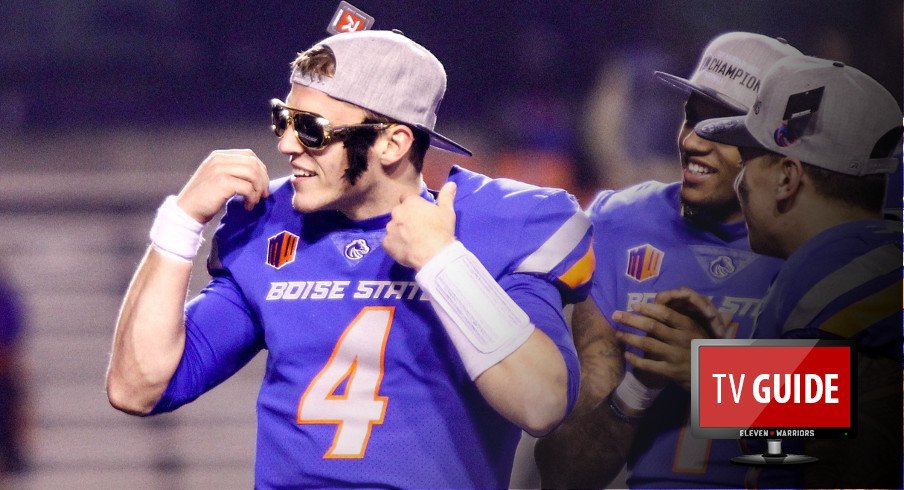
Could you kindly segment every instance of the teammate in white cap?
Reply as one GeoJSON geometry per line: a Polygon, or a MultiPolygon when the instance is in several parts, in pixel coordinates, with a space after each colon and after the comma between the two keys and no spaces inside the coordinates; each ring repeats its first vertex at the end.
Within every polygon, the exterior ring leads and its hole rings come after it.
{"type": "Polygon", "coordinates": [[[786,58],[774,66],[765,77],[758,98],[747,115],[700,122],[694,130],[703,137],[740,147],[743,167],[736,184],[741,206],[749,226],[750,245],[755,251],[786,259],[770,288],[756,323],[758,331],[779,330],[784,338],[846,338],[856,340],[858,356],[858,408],[859,432],[855,440],[809,440],[805,452],[821,460],[807,471],[807,488],[900,488],[902,484],[902,370],[902,222],[882,219],[888,175],[894,172],[901,160],[902,113],[897,101],[884,87],[858,69],[828,60],[802,56],[786,58]]]}
{"type": "MultiPolygon", "coordinates": [[[[777,60],[800,53],[785,41],[753,33],[733,32],[715,37],[706,48],[689,80],[657,71],[657,78],[686,94],[685,121],[677,136],[683,180],[669,184],[646,182],[620,191],[601,191],[587,210],[594,227],[594,246],[598,263],[594,276],[591,298],[575,307],[573,326],[582,369],[580,397],[575,411],[559,429],[538,443],[536,455],[544,487],[605,487],[627,463],[630,487],[744,487],[748,469],[729,464],[730,458],[746,451],[737,441],[693,439],[689,432],[690,339],[715,336],[751,337],[754,312],[780,262],[751,252],[747,243],[746,229],[732,184],[740,169],[737,147],[709,142],[693,133],[694,124],[706,118],[742,114],[754,103],[765,73],[777,60]],[[706,314],[693,317],[684,314],[689,303],[702,305],[706,314]],[[720,318],[722,313],[733,313],[735,323],[729,326],[720,318]]],[[[793,485],[772,472],[759,481],[746,481],[753,485],[793,485]]]]}
{"type": "Polygon", "coordinates": [[[107,381],[109,400],[119,410],[142,415],[175,410],[230,377],[262,349],[268,350],[267,367],[259,395],[255,488],[361,487],[404,488],[506,488],[520,429],[541,435],[561,422],[576,398],[579,374],[576,354],[562,314],[563,303],[585,298],[593,265],[589,223],[572,196],[563,191],[492,179],[456,167],[439,193],[428,191],[420,175],[425,155],[430,144],[466,155],[466,149],[435,131],[436,113],[446,87],[445,70],[428,50],[397,32],[365,31],[331,36],[303,53],[294,61],[288,98],[271,102],[272,127],[279,137],[279,150],[288,157],[292,176],[271,181],[264,165],[250,150],[216,150],[200,166],[182,190],[162,204],[150,234],[152,243],[126,294],[116,329],[107,381]],[[225,207],[207,264],[213,281],[183,309],[190,272],[205,224],[225,207]]]}

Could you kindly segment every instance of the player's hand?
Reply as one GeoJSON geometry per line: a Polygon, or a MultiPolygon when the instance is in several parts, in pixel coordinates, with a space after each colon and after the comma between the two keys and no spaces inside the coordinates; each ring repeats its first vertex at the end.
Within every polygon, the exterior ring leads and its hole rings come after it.
{"type": "Polygon", "coordinates": [[[657,294],[654,303],[665,305],[691,318],[698,324],[705,328],[710,338],[733,338],[736,334],[737,322],[731,322],[731,315],[721,315],[716,307],[709,298],[687,287],[664,291],[657,294]]]}
{"type": "Polygon", "coordinates": [[[249,149],[214,150],[201,164],[179,193],[177,203],[180,208],[200,223],[207,223],[220,211],[228,200],[237,194],[245,198],[245,209],[250,210],[262,199],[269,195],[269,179],[266,168],[261,160],[249,149]]]}
{"type": "Polygon", "coordinates": [[[613,318],[617,321],[645,332],[645,336],[619,331],[617,335],[619,340],[644,352],[644,358],[629,351],[625,351],[625,359],[634,366],[635,375],[649,387],[661,387],[669,380],[677,383],[685,389],[690,391],[691,369],[691,340],[724,336],[731,328],[736,328],[736,324],[729,327],[708,298],[686,288],[659,293],[654,303],[637,303],[632,306],[633,312],[615,312],[613,318]]]}
{"type": "Polygon", "coordinates": [[[440,190],[436,204],[431,203],[415,194],[402,197],[399,204],[392,209],[390,222],[386,226],[387,233],[383,241],[383,249],[400,264],[419,270],[444,247],[456,240],[454,236],[456,217],[453,205],[457,185],[449,181],[440,190]]]}

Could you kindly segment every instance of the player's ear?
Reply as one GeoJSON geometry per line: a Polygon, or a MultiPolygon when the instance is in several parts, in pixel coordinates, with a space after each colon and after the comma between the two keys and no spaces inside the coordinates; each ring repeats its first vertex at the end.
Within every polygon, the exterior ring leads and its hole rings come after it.
{"type": "Polygon", "coordinates": [[[401,124],[392,124],[382,132],[384,133],[382,140],[384,144],[380,150],[380,163],[385,166],[395,164],[406,156],[413,145],[414,139],[413,131],[408,126],[401,124]]]}
{"type": "Polygon", "coordinates": [[[802,163],[798,159],[785,156],[782,156],[776,167],[775,176],[777,180],[776,191],[776,198],[781,202],[793,199],[799,192],[804,171],[802,163]]]}

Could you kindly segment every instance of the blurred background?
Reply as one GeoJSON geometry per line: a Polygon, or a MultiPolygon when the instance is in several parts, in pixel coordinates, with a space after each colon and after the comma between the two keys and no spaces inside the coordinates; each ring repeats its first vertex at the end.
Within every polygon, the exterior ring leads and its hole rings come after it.
{"type": "MultiPolygon", "coordinates": [[[[148,243],[147,234],[155,210],[166,195],[176,193],[211,149],[251,148],[265,161],[273,178],[289,174],[268,127],[268,100],[288,93],[289,61],[322,37],[339,1],[258,2],[138,0],[6,0],[0,6],[0,420],[0,488],[251,488],[255,425],[254,405],[263,365],[263,354],[238,375],[177,413],[146,419],[125,416],[108,407],[103,381],[119,301],[148,243]]],[[[355,0],[350,3],[375,17],[374,29],[397,28],[432,51],[446,66],[449,85],[436,128],[476,152],[469,160],[433,148],[424,171],[429,184],[438,185],[453,162],[489,174],[569,189],[585,205],[600,188],[618,188],[647,179],[672,180],[679,177],[675,138],[682,118],[682,99],[652,80],[654,69],[688,77],[708,40],[725,31],[743,30],[784,37],[805,53],[844,61],[874,77],[902,100],[902,5],[900,1],[533,1],[515,2],[487,1],[355,0]]],[[[208,281],[202,266],[196,269],[191,294],[208,281]]]]}

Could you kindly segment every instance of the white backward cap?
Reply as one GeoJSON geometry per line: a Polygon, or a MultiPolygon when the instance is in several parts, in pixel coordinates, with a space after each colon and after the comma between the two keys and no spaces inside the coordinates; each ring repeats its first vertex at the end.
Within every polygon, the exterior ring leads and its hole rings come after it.
{"type": "Polygon", "coordinates": [[[800,55],[800,51],[781,38],[773,38],[759,34],[744,32],[730,32],[714,38],[705,49],[696,68],[689,80],[659,71],[653,73],[658,79],[685,93],[694,92],[710,100],[741,113],[746,113],[753,103],[760,88],[762,78],[774,63],[787,56],[800,55]]]}
{"type": "Polygon", "coordinates": [[[446,89],[446,73],[440,61],[428,50],[397,31],[366,30],[362,31],[336,34],[321,41],[316,45],[329,47],[336,59],[335,75],[331,77],[305,76],[296,69],[292,71],[291,82],[319,90],[336,99],[348,102],[429,133],[431,137],[430,145],[470,157],[470,151],[434,130],[437,118],[436,114],[446,89]]]}
{"type": "Polygon", "coordinates": [[[839,62],[806,56],[783,58],[765,76],[760,94],[749,113],[743,116],[705,120],[696,125],[695,132],[703,138],[736,146],[763,148],[829,170],[856,176],[894,172],[901,158],[902,113],[894,97],[875,80],[858,70],[839,62]]]}

